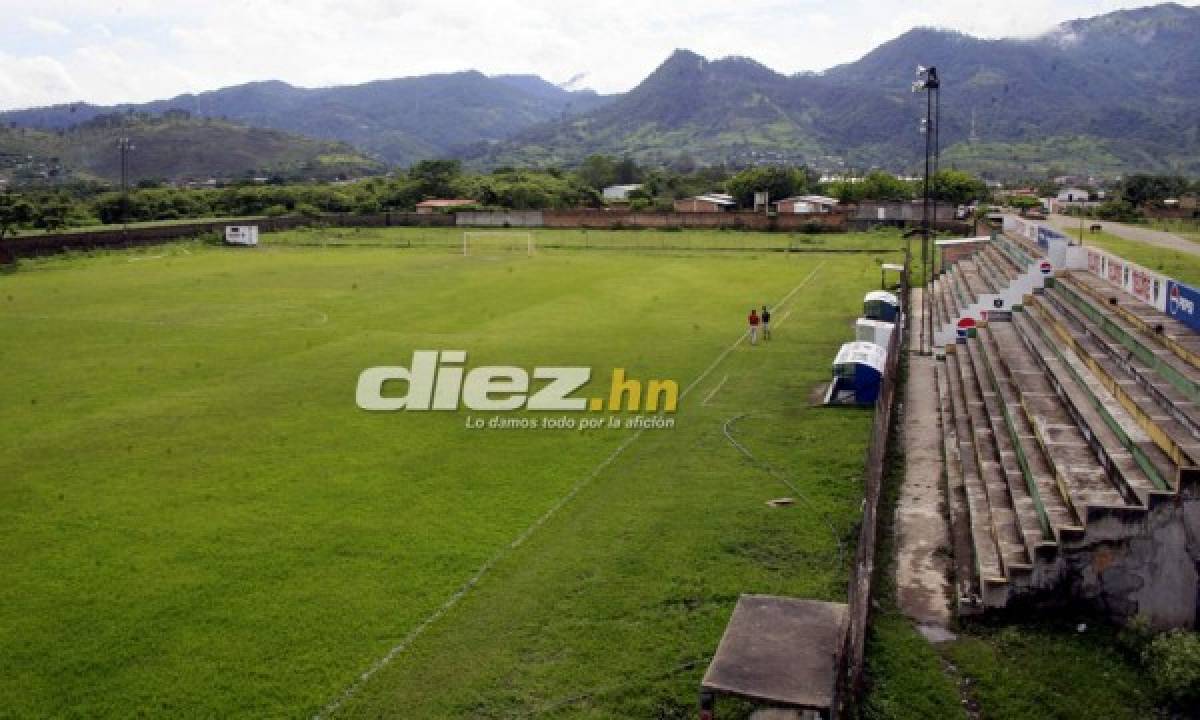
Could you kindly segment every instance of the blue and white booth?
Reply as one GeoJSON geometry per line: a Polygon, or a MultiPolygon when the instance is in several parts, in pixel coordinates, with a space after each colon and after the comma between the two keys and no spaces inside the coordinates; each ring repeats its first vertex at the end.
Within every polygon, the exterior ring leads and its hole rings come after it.
{"type": "Polygon", "coordinates": [[[872,320],[877,320],[892,323],[896,322],[900,312],[900,302],[898,297],[890,292],[882,291],[872,291],[867,293],[864,299],[864,310],[863,317],[872,320]]]}
{"type": "Polygon", "coordinates": [[[860,405],[869,405],[874,404],[880,391],[886,364],[886,352],[884,348],[874,343],[857,341],[842,345],[833,363],[833,378],[826,396],[826,404],[845,403],[852,403],[860,405]]]}

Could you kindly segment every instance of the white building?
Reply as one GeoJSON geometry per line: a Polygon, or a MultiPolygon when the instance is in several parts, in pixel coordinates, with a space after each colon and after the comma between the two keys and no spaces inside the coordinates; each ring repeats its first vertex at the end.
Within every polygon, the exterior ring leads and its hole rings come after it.
{"type": "Polygon", "coordinates": [[[839,203],[838,199],[816,195],[802,195],[784,199],[774,203],[777,212],[781,214],[792,214],[827,213],[833,211],[839,203]]]}
{"type": "Polygon", "coordinates": [[[1058,203],[1084,203],[1088,202],[1090,198],[1090,194],[1088,190],[1072,186],[1059,189],[1056,199],[1058,203]]]}
{"type": "Polygon", "coordinates": [[[629,194],[634,191],[641,189],[643,184],[622,184],[620,185],[614,185],[603,188],[602,193],[604,202],[627,202],[629,194]]]}

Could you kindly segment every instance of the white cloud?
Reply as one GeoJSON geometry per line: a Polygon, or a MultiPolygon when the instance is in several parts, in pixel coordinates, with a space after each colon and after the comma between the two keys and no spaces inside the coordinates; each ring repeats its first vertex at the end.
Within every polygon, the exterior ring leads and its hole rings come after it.
{"type": "Polygon", "coordinates": [[[33,16],[26,19],[26,24],[33,32],[48,36],[55,36],[59,37],[71,34],[71,30],[65,25],[55,20],[46,18],[33,16]]]}
{"type": "MultiPolygon", "coordinates": [[[[6,48],[0,67],[0,109],[79,100],[105,103],[148,100],[254,80],[277,79],[308,86],[362,82],[374,79],[473,69],[489,73],[535,73],[559,82],[585,72],[588,84],[603,92],[626,90],[655,68],[674,48],[687,48],[708,56],[745,55],[783,72],[819,70],[850,61],[916,25],[947,27],[986,37],[1036,34],[1061,21],[1143,4],[1144,0],[1008,0],[1004,3],[911,1],[903,5],[875,0],[738,0],[659,0],[653,4],[598,0],[578,4],[552,0],[293,0],[121,0],[116,4],[79,0],[49,0],[24,22],[32,37],[21,36],[19,28],[0,29],[0,48],[6,48]]],[[[27,0],[0,0],[0,14],[28,16],[27,0]]]]}

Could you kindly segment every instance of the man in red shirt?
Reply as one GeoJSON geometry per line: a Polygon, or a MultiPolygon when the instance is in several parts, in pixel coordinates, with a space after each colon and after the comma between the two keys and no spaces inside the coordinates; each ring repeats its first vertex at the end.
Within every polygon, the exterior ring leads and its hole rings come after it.
{"type": "Polygon", "coordinates": [[[748,317],[750,342],[752,346],[757,344],[758,331],[760,320],[756,310],[752,308],[748,317]]]}

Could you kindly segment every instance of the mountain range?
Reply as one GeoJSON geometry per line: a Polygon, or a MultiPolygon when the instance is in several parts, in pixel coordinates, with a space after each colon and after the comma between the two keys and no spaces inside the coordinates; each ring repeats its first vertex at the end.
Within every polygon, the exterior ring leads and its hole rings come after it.
{"type": "Polygon", "coordinates": [[[858,60],[817,73],[781,74],[745,56],[713,60],[679,49],[630,92],[609,96],[560,88],[535,76],[491,76],[468,72],[378,81],[354,86],[306,89],[275,81],[248,84],[143,104],[108,107],[74,104],[2,113],[0,121],[13,126],[58,131],[111,112],[161,114],[169,110],[346,143],[385,163],[402,166],[431,157],[458,157],[473,167],[573,165],[592,153],[624,154],[654,165],[805,163],[823,170],[880,168],[908,172],[918,165],[924,140],[918,129],[925,99],[910,92],[915,65],[937,66],[942,81],[940,134],[944,163],[1000,177],[1056,172],[1109,175],[1138,170],[1200,174],[1200,9],[1170,3],[1066,22],[1035,38],[980,39],[946,29],[916,28],[880,46],[858,60]]]}

